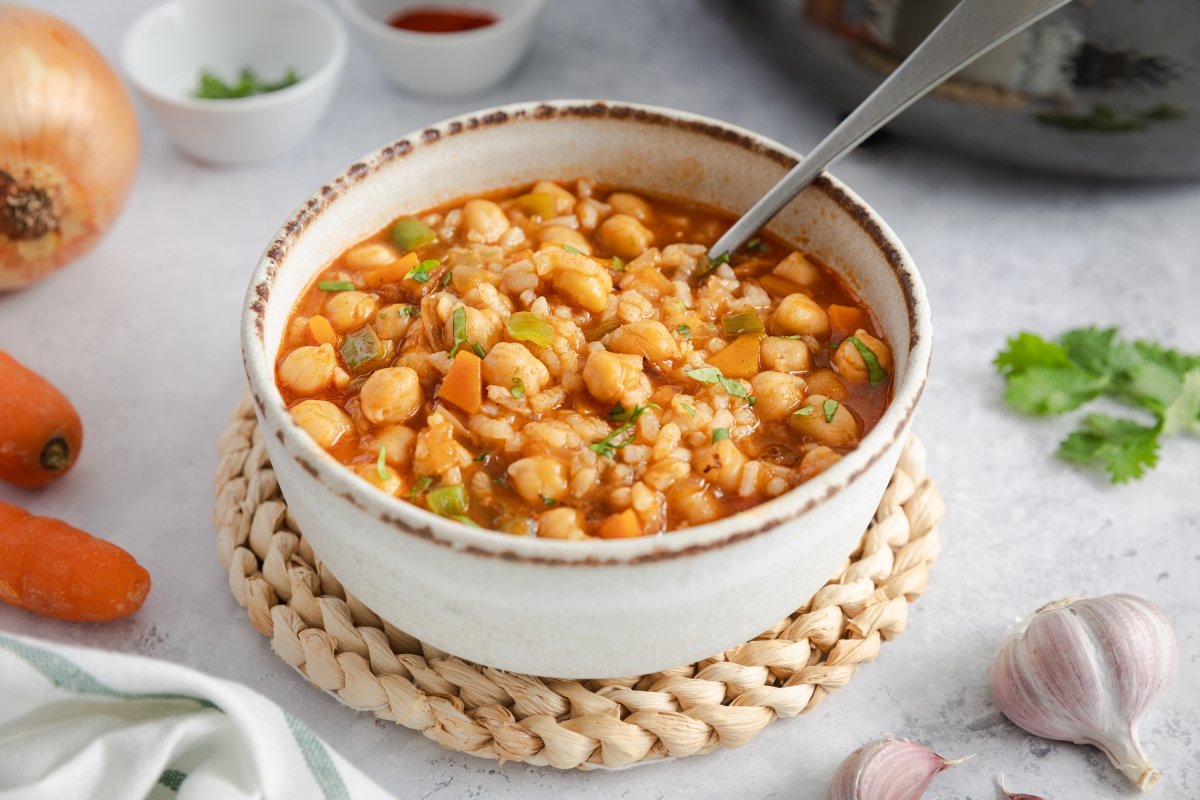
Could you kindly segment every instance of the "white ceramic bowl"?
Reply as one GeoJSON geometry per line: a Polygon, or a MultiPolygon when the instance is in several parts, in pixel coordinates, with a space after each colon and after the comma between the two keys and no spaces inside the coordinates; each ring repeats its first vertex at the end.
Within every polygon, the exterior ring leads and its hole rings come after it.
{"type": "Polygon", "coordinates": [[[395,625],[436,647],[498,668],[559,677],[597,677],[641,674],[704,658],[760,633],[807,601],[855,549],[896,464],[925,381],[930,357],[930,317],[923,284],[901,243],[876,214],[837,180],[825,176],[784,209],[770,228],[822,258],[874,308],[894,352],[894,400],[856,450],[821,475],[772,501],[713,523],[656,537],[580,542],[515,537],[451,522],[374,489],[324,452],[293,422],[274,383],[274,365],[289,312],[314,275],[346,248],[381,229],[395,217],[458,198],[544,178],[568,180],[586,174],[606,184],[695,199],[734,212],[746,208],[797,160],[795,152],[746,130],[681,112],[642,106],[570,100],[497,108],[444,122],[406,136],[357,162],[313,195],[280,230],[256,268],[247,296],[242,332],[245,363],[267,450],[293,515],[314,549],[351,592],[395,625]]]}
{"type": "Polygon", "coordinates": [[[336,0],[338,7],[360,34],[387,79],[404,90],[429,95],[460,95],[481,91],[498,83],[512,72],[530,49],[538,16],[547,0],[457,0],[444,6],[448,9],[484,11],[499,19],[487,27],[456,33],[424,33],[398,29],[388,25],[389,20],[406,9],[440,7],[425,0],[336,0]]]}
{"type": "Polygon", "coordinates": [[[303,0],[173,0],[148,11],[133,24],[122,39],[120,55],[124,71],[174,143],[182,152],[206,163],[241,164],[278,157],[294,147],[313,131],[332,99],[346,57],[346,35],[338,17],[318,2],[303,0]],[[193,97],[202,69],[208,69],[230,82],[247,66],[265,80],[272,82],[294,68],[302,80],[293,86],[270,93],[231,100],[203,100],[193,97]]]}

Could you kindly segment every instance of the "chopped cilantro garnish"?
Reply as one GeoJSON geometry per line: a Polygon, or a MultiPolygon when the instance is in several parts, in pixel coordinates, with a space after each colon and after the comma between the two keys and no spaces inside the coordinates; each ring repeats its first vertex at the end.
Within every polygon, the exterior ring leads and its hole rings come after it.
{"type": "Polygon", "coordinates": [[[793,413],[793,416],[801,416],[805,417],[810,416],[814,413],[815,409],[812,405],[807,405],[802,407],[793,413]]]}
{"type": "Polygon", "coordinates": [[[822,409],[826,423],[832,423],[832,422],[840,404],[836,399],[828,398],[822,402],[822,409]]]}
{"type": "Polygon", "coordinates": [[[575,254],[582,254],[581,251],[569,244],[563,243],[563,247],[567,252],[575,254]]]}
{"type": "Polygon", "coordinates": [[[474,353],[481,359],[486,357],[486,351],[484,347],[479,343],[472,343],[471,347],[474,353]]]}
{"type": "Polygon", "coordinates": [[[1157,463],[1160,437],[1176,433],[1200,434],[1200,357],[1166,349],[1156,342],[1119,340],[1116,328],[1102,329],[1091,327],[1068,331],[1056,342],[1025,332],[1008,340],[1008,346],[993,361],[1006,380],[1004,399],[1017,410],[1034,415],[1061,414],[1102,396],[1151,413],[1157,422],[1147,426],[1129,419],[1099,414],[1086,415],[1079,427],[1060,444],[1058,456],[1076,464],[1104,466],[1114,484],[1141,477],[1157,463]]]}
{"type": "Polygon", "coordinates": [[[696,413],[695,408],[691,404],[687,403],[681,402],[681,406],[684,411],[691,417],[695,417],[696,413]]]}
{"type": "Polygon", "coordinates": [[[857,350],[862,358],[867,368],[869,381],[870,385],[876,385],[883,382],[886,378],[886,373],[880,364],[876,354],[868,347],[856,336],[848,336],[845,341],[849,341],[857,350]]]}
{"type": "Polygon", "coordinates": [[[514,377],[512,386],[510,389],[510,394],[515,398],[519,399],[526,396],[526,390],[522,381],[519,377],[514,377]]]}
{"type": "Polygon", "coordinates": [[[240,70],[236,82],[228,83],[207,69],[201,71],[198,88],[194,94],[195,98],[212,100],[237,99],[273,92],[292,86],[299,82],[299,76],[294,69],[289,68],[279,81],[269,82],[261,80],[252,68],[247,67],[240,70]]]}
{"type": "Polygon", "coordinates": [[[614,271],[621,272],[625,271],[626,265],[624,261],[619,256],[612,256],[609,268],[614,271]]]}
{"type": "Polygon", "coordinates": [[[714,444],[722,440],[729,438],[729,432],[728,428],[722,427],[713,428],[712,437],[712,443],[714,444]]]}
{"type": "Polygon", "coordinates": [[[407,316],[414,317],[419,316],[419,309],[411,305],[407,305],[398,309],[399,316],[407,316]]]}
{"type": "Polygon", "coordinates": [[[559,502],[554,498],[542,495],[541,499],[544,505],[551,508],[555,507],[559,502]]]}
{"type": "Polygon", "coordinates": [[[753,406],[754,399],[743,386],[740,381],[724,377],[717,367],[707,366],[686,371],[687,376],[701,383],[710,384],[720,384],[729,395],[746,400],[753,406]]]}
{"type": "Polygon", "coordinates": [[[411,279],[421,283],[425,283],[432,279],[432,272],[440,266],[440,262],[435,259],[428,259],[421,262],[404,276],[404,279],[411,279]]]}
{"type": "Polygon", "coordinates": [[[691,334],[691,327],[685,324],[679,324],[676,329],[679,334],[685,338],[690,338],[691,334]]]}
{"type": "Polygon", "coordinates": [[[485,449],[473,458],[474,462],[482,463],[486,463],[489,456],[489,452],[485,449]]]}
{"type": "Polygon", "coordinates": [[[444,288],[448,285],[452,279],[452,270],[447,270],[443,275],[440,284],[441,287],[444,288]]]}
{"type": "Polygon", "coordinates": [[[386,482],[389,478],[386,463],[386,446],[381,445],[379,451],[376,462],[376,472],[378,477],[381,482],[386,482]]]}
{"type": "Polygon", "coordinates": [[[730,258],[730,252],[724,251],[711,261],[710,266],[713,269],[729,262],[730,258]]]}
{"type": "Polygon", "coordinates": [[[322,281],[318,283],[318,288],[323,291],[334,292],[354,291],[356,287],[351,281],[322,281]]]}
{"type": "Polygon", "coordinates": [[[756,237],[751,239],[746,246],[748,250],[757,253],[764,253],[769,251],[769,246],[760,239],[756,237]]]}
{"type": "Polygon", "coordinates": [[[602,440],[589,445],[591,450],[602,456],[613,457],[617,450],[633,442],[634,436],[624,436],[627,432],[631,430],[640,416],[647,410],[660,408],[656,405],[652,404],[639,404],[627,412],[622,408],[622,415],[627,414],[626,421],[602,440]]]}

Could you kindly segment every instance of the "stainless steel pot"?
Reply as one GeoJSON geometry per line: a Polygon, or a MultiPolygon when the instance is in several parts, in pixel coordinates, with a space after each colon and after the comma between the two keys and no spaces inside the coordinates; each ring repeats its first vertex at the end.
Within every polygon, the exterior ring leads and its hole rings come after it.
{"type": "MultiPolygon", "coordinates": [[[[1011,39],[972,64],[890,124],[887,130],[997,160],[1047,170],[1105,177],[1156,179],[1200,176],[1200,0],[1080,0],[1011,39]]],[[[955,4],[957,0],[726,0],[725,7],[735,24],[802,77],[816,91],[841,110],[851,110],[910,52],[955,4]]]]}

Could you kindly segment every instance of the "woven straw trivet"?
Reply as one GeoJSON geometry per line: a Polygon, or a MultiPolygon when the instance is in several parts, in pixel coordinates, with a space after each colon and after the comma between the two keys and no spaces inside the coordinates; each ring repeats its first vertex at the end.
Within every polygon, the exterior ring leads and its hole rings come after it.
{"type": "Polygon", "coordinates": [[[910,439],[861,545],[838,576],[817,592],[808,604],[755,639],[709,659],[652,674],[622,679],[568,681],[514,674],[468,662],[423,643],[382,620],[346,591],[304,541],[279,491],[248,396],[221,438],[215,514],[219,560],[228,571],[229,586],[256,629],[270,639],[273,650],[315,685],[352,707],[420,731],[446,748],[486,758],[562,768],[617,768],[654,760],[695,755],[743,745],[777,717],[791,717],[811,710],[830,692],[845,685],[861,664],[875,659],[882,643],[904,631],[909,606],[925,589],[929,568],[939,553],[938,525],[944,513],[942,498],[924,471],[925,451],[918,441],[910,439]]]}

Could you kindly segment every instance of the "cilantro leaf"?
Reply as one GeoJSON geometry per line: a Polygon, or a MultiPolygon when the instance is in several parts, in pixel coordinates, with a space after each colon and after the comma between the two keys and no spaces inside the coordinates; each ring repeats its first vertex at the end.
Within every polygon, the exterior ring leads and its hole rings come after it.
{"type": "Polygon", "coordinates": [[[1006,401],[1016,409],[1028,414],[1039,415],[1058,414],[1076,408],[1104,393],[1110,384],[1107,376],[1099,375],[1069,363],[1060,367],[1037,366],[1031,367],[1020,373],[1009,376],[1004,395],[1006,401]]]}
{"type": "Polygon", "coordinates": [[[1144,426],[1133,421],[1092,413],[1085,418],[1079,430],[1069,435],[1059,446],[1058,455],[1065,460],[1082,465],[1099,464],[1108,472],[1113,483],[1123,483],[1143,476],[1148,469],[1156,465],[1158,459],[1159,431],[1157,427],[1144,426]]]}
{"type": "Polygon", "coordinates": [[[710,384],[719,383],[730,396],[748,400],[750,405],[754,405],[754,399],[740,381],[725,377],[717,367],[707,366],[685,371],[687,376],[701,383],[710,384]]]}
{"type": "Polygon", "coordinates": [[[1187,372],[1181,381],[1180,390],[1173,400],[1164,409],[1161,426],[1162,433],[1168,435],[1180,432],[1185,432],[1200,435],[1200,367],[1196,367],[1187,372]]]}
{"type": "Polygon", "coordinates": [[[1015,337],[1008,339],[1007,349],[999,353],[993,361],[1002,375],[1019,375],[1034,367],[1056,367],[1067,366],[1071,363],[1066,349],[1056,343],[1047,341],[1041,337],[1028,332],[1021,332],[1015,337]]]}

